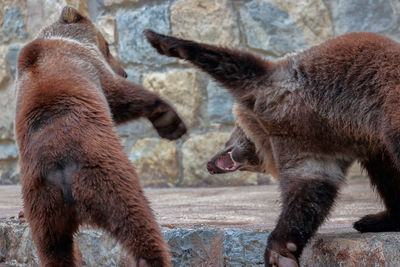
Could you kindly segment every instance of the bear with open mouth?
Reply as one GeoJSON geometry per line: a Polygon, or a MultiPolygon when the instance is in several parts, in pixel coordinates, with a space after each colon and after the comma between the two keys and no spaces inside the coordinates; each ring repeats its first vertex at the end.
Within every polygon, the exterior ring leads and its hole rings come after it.
{"type": "Polygon", "coordinates": [[[272,152],[271,144],[267,136],[263,142],[256,145],[246,133],[244,129],[250,125],[254,128],[260,129],[258,121],[254,119],[254,117],[238,105],[233,106],[233,111],[236,121],[236,125],[233,130],[228,141],[226,143],[224,149],[216,154],[207,164],[207,170],[212,174],[216,174],[232,172],[239,170],[259,173],[270,174],[277,178],[277,172],[275,163],[272,152]]]}
{"type": "Polygon", "coordinates": [[[269,236],[264,256],[266,266],[297,267],[304,247],[329,214],[349,166],[357,159],[367,171],[372,185],[376,188],[384,202],[386,210],[376,214],[368,215],[354,223],[354,228],[361,232],[400,231],[400,44],[382,36],[370,33],[351,33],[332,39],[303,51],[274,61],[263,59],[248,52],[194,42],[160,34],[148,30],[144,33],[152,46],[161,54],[186,60],[209,74],[232,94],[239,109],[236,113],[237,126],[226,149],[210,161],[207,167],[213,173],[232,171],[251,167],[260,172],[271,170],[279,177],[281,193],[282,210],[275,228],[269,236]]]}

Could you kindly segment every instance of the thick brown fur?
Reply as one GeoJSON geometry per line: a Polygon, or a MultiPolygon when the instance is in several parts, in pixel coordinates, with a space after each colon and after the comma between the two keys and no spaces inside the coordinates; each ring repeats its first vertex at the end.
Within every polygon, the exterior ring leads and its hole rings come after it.
{"type": "Polygon", "coordinates": [[[158,96],[124,79],[126,74],[109,52],[107,43],[92,23],[73,8],[65,7],[58,21],[42,30],[37,39],[25,46],[19,56],[18,66],[16,120],[16,135],[19,148],[25,216],[28,218],[37,252],[42,266],[80,266],[80,254],[73,236],[82,224],[88,224],[105,230],[118,240],[130,255],[148,266],[171,266],[167,247],[147,201],[143,194],[135,170],[124,153],[114,126],[118,123],[141,117],[148,118],[161,136],[170,139],[179,138],[187,129],[172,107],[158,96]]]}
{"type": "MultiPolygon", "coordinates": [[[[149,41],[161,54],[183,58],[207,72],[228,89],[235,99],[239,107],[235,115],[238,127],[235,131],[243,131],[242,137],[235,132],[228,144],[227,149],[232,149],[232,144],[253,143],[255,149],[247,150],[248,155],[235,158],[235,154],[231,153],[232,164],[224,157],[219,159],[220,153],[211,161],[218,162],[220,167],[240,164],[238,169],[251,165],[248,161],[240,162],[243,158],[256,158],[265,166],[250,166],[253,170],[266,171],[265,164],[275,165],[280,182],[282,194],[282,211],[276,226],[269,237],[265,254],[265,266],[298,266],[298,260],[305,245],[328,215],[346,172],[352,162],[358,159],[367,170],[371,180],[385,203],[386,211],[364,217],[353,225],[360,232],[377,231],[400,231],[400,108],[400,45],[392,40],[370,33],[354,33],[341,36],[299,53],[290,55],[275,62],[257,58],[249,53],[207,45],[158,34],[147,30],[146,35],[149,41]]],[[[208,168],[215,172],[215,165],[209,164],[208,168]]]]}

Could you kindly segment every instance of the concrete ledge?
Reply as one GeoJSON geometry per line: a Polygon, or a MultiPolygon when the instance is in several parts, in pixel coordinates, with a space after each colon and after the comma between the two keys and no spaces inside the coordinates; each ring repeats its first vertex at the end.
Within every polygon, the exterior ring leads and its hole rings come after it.
{"type": "MultiPolygon", "coordinates": [[[[263,266],[263,254],[268,234],[274,227],[280,211],[279,192],[277,185],[262,186],[210,188],[145,189],[145,193],[150,201],[156,218],[162,228],[173,257],[174,266],[263,266]]],[[[384,209],[371,188],[367,179],[350,179],[343,188],[332,214],[319,230],[319,233],[304,251],[301,266],[400,266],[400,233],[380,233],[358,234],[352,227],[352,223],[364,215],[378,212],[384,209]]],[[[19,186],[0,186],[0,219],[0,246],[0,267],[15,266],[33,267],[38,266],[38,261],[30,235],[28,224],[17,220],[7,219],[11,216],[16,216],[22,208],[22,204],[19,186]]],[[[77,238],[86,266],[134,266],[132,262],[121,250],[120,246],[106,235],[93,230],[82,229],[77,238]]]]}
{"type": "MultiPolygon", "coordinates": [[[[163,233],[169,245],[175,266],[263,266],[263,253],[269,233],[261,232],[256,232],[237,229],[228,230],[208,229],[164,229],[163,233]]],[[[301,261],[303,266],[400,266],[400,233],[371,233],[365,234],[349,233],[341,234],[318,234],[305,250],[301,261]]],[[[31,237],[29,228],[26,223],[19,224],[19,220],[0,220],[0,266],[38,267],[38,261],[31,237]]],[[[82,230],[77,236],[80,249],[82,253],[85,266],[131,266],[132,262],[121,249],[120,245],[103,233],[92,230],[82,230]]]]}

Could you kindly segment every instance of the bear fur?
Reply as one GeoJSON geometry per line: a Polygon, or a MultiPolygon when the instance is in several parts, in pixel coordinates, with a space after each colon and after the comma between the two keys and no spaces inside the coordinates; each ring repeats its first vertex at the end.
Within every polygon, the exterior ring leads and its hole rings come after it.
{"type": "Polygon", "coordinates": [[[16,84],[16,134],[19,150],[25,215],[28,219],[39,258],[42,266],[80,266],[80,254],[74,241],[74,235],[82,224],[95,226],[106,231],[119,241],[128,253],[135,258],[140,266],[171,266],[168,249],[147,201],[142,191],[134,169],[124,152],[114,128],[115,124],[142,117],[149,118],[161,137],[175,140],[185,133],[186,127],[173,108],[158,96],[137,85],[125,80],[126,74],[109,52],[108,44],[90,20],[71,7],[64,7],[58,21],[42,30],[36,39],[23,48],[18,58],[18,76],[16,84]]]}
{"type": "MultiPolygon", "coordinates": [[[[233,146],[219,156],[207,167],[213,172],[240,169],[240,160],[256,157],[264,166],[258,166],[258,171],[267,171],[275,166],[276,173],[279,178],[282,198],[282,210],[275,228],[269,236],[265,253],[265,266],[298,266],[301,253],[304,247],[328,215],[351,163],[358,160],[367,171],[372,185],[376,187],[387,209],[379,213],[365,216],[353,225],[360,232],[400,231],[400,115],[400,45],[385,37],[370,33],[351,33],[333,39],[296,54],[289,55],[274,62],[259,58],[247,52],[223,48],[162,35],[149,30],[145,32],[149,41],[159,53],[187,60],[206,72],[229,90],[239,107],[235,115],[239,127],[235,130],[243,133],[233,135],[233,141],[237,142],[239,150],[243,150],[243,142],[255,146],[238,158],[233,146]],[[216,169],[216,164],[223,168],[216,169]]],[[[250,165],[246,160],[244,166],[257,164],[254,160],[250,165]]]]}

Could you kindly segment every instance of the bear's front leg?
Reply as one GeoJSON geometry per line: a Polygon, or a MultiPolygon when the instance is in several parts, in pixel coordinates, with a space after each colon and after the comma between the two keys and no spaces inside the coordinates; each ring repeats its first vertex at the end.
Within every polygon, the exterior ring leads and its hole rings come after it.
{"type": "Polygon", "coordinates": [[[344,177],[344,169],[346,169],[348,164],[338,164],[330,159],[318,158],[304,158],[297,160],[292,158],[287,161],[283,161],[280,170],[280,184],[282,192],[282,210],[279,219],[275,228],[269,236],[265,253],[265,266],[292,267],[298,267],[301,254],[304,247],[328,215],[338,191],[339,186],[344,177]]]}
{"type": "Polygon", "coordinates": [[[143,117],[149,119],[160,136],[170,140],[174,140],[179,138],[186,133],[186,128],[185,124],[172,106],[156,94],[138,85],[119,77],[114,76],[112,79],[103,81],[102,86],[111,110],[112,115],[114,122],[118,124],[143,117]]]}

